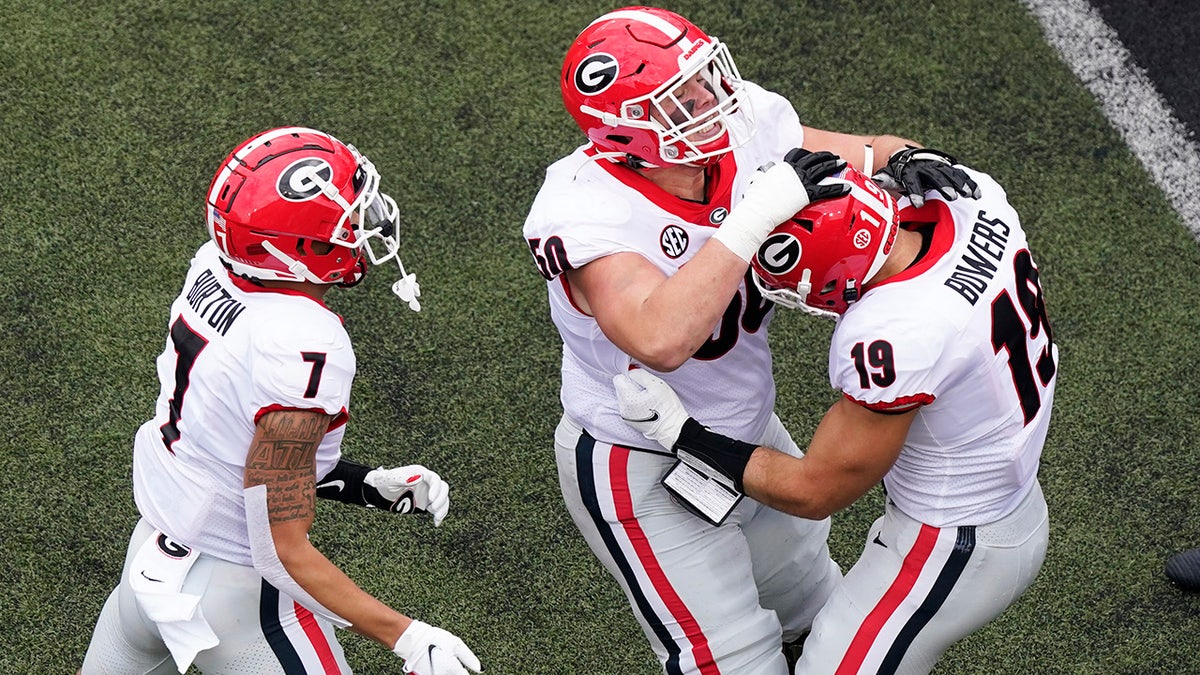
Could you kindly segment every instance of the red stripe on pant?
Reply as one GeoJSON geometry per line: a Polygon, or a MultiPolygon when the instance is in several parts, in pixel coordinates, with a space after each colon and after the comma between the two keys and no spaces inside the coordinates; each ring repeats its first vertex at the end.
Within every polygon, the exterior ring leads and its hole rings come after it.
{"type": "Polygon", "coordinates": [[[906,556],[896,578],[877,604],[863,621],[847,649],[835,675],[855,675],[858,671],[883,627],[913,588],[932,552],[940,531],[938,528],[923,524],[912,548],[906,556]]]}
{"type": "Polygon", "coordinates": [[[629,449],[613,445],[610,455],[609,477],[616,515],[634,549],[638,559],[655,590],[692,645],[692,654],[702,675],[721,675],[702,630],[682,600],[674,590],[658,562],[650,545],[635,516],[627,478],[629,449]]]}
{"type": "Polygon", "coordinates": [[[300,625],[303,629],[320,661],[326,675],[340,675],[342,671],[332,651],[325,635],[311,612],[297,603],[294,605],[297,618],[300,625]]]}

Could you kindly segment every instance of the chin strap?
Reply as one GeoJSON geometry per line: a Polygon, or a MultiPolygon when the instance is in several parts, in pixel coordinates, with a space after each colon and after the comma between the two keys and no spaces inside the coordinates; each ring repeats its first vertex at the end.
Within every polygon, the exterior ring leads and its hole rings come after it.
{"type": "Polygon", "coordinates": [[[318,278],[301,262],[290,257],[269,241],[263,239],[262,244],[265,250],[275,258],[287,265],[289,273],[305,281],[320,284],[326,283],[318,278]]]}

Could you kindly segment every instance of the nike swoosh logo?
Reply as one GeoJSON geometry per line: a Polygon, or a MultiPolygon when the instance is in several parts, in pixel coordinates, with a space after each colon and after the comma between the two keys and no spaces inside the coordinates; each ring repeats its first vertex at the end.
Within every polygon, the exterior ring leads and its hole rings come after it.
{"type": "Polygon", "coordinates": [[[150,577],[146,574],[144,570],[140,571],[140,575],[146,579],[152,582],[159,583],[163,583],[161,579],[157,579],[150,577]]]}
{"type": "Polygon", "coordinates": [[[659,419],[659,415],[657,411],[653,411],[649,417],[642,419],[632,419],[626,418],[626,421],[632,423],[640,423],[651,422],[655,421],[659,419]]]}
{"type": "Polygon", "coordinates": [[[877,544],[887,549],[887,545],[882,542],[880,538],[880,535],[877,534],[873,541],[873,543],[877,544]]]}
{"type": "Polygon", "coordinates": [[[317,489],[321,489],[329,487],[335,487],[339,492],[343,490],[345,486],[345,482],[341,480],[334,480],[321,484],[317,485],[317,489]]]}
{"type": "Polygon", "coordinates": [[[427,648],[428,658],[430,670],[429,675],[437,675],[437,672],[433,669],[435,668],[434,661],[434,655],[435,645],[430,644],[427,648]]]}

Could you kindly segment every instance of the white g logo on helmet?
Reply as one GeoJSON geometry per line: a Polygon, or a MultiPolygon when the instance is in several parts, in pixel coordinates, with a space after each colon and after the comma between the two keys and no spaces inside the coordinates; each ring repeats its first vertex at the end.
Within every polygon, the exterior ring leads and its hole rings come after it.
{"type": "Polygon", "coordinates": [[[796,267],[801,258],[802,247],[800,241],[790,233],[782,232],[777,232],[768,237],[760,247],[757,256],[757,261],[764,271],[772,275],[784,275],[796,267]]]}

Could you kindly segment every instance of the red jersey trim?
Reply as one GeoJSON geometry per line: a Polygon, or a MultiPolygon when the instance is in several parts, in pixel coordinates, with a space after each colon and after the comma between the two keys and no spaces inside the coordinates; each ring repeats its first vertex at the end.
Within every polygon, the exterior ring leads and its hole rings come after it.
{"type": "Polygon", "coordinates": [[[343,317],[331,309],[321,300],[296,290],[285,288],[275,288],[262,286],[234,274],[229,269],[225,270],[227,276],[234,285],[241,290],[248,293],[273,293],[291,296],[301,297],[316,303],[328,311],[332,313],[344,324],[345,322],[343,317]]]}
{"type": "Polygon", "coordinates": [[[234,274],[227,269],[225,271],[227,276],[234,285],[241,290],[248,293],[274,293],[306,298],[328,309],[324,302],[321,300],[294,289],[270,287],[260,285],[234,274]]]}
{"type": "Polygon", "coordinates": [[[956,233],[953,215],[945,202],[940,200],[929,200],[920,209],[908,205],[899,212],[901,227],[911,230],[924,225],[933,224],[933,235],[929,249],[920,261],[899,273],[870,286],[869,289],[918,277],[936,265],[953,248],[956,233]]]}
{"type": "MultiPolygon", "coordinates": [[[[268,413],[289,411],[298,412],[314,412],[327,415],[328,413],[320,408],[300,408],[275,404],[271,404],[260,409],[254,416],[254,424],[257,425],[262,417],[268,413]]],[[[347,424],[349,416],[348,411],[343,407],[338,413],[334,415],[327,430],[327,433],[347,424]]]]}
{"type": "Polygon", "coordinates": [[[577,304],[573,296],[570,284],[565,273],[557,277],[560,281],[566,297],[573,308],[582,315],[595,318],[590,313],[586,311],[577,304]]]}
{"type": "Polygon", "coordinates": [[[843,393],[844,397],[857,405],[876,412],[887,413],[904,413],[932,403],[937,399],[933,394],[922,393],[910,396],[901,397],[892,401],[883,401],[875,403],[870,403],[859,400],[848,394],[843,393]]]}
{"type": "MultiPolygon", "coordinates": [[[[694,225],[716,227],[721,224],[711,222],[710,214],[721,208],[730,209],[733,182],[737,169],[736,159],[731,151],[721,156],[717,163],[708,169],[707,200],[703,203],[680,198],[666,191],[646,177],[625,165],[603,159],[594,160],[610,175],[629,188],[634,190],[660,208],[694,225]]],[[[593,145],[585,149],[584,153],[590,157],[596,157],[600,151],[593,145]]]]}

